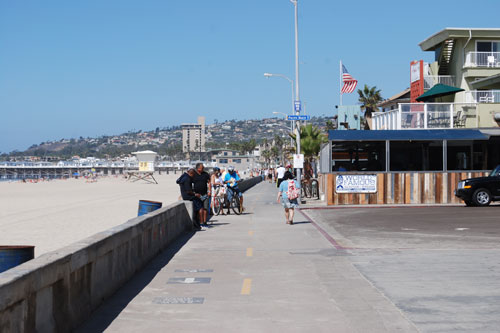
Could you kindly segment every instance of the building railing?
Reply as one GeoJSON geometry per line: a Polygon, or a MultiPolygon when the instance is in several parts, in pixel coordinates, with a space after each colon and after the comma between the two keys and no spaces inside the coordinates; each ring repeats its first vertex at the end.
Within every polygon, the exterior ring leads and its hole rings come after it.
{"type": "Polygon", "coordinates": [[[443,84],[451,86],[455,86],[456,85],[456,81],[455,76],[424,76],[424,89],[429,89],[433,87],[434,85],[439,84],[443,84]]]}
{"type": "Polygon", "coordinates": [[[398,109],[385,112],[377,112],[373,114],[372,122],[374,130],[390,130],[413,129],[437,129],[460,128],[478,128],[477,104],[473,103],[400,103],[398,109]]]}
{"type": "Polygon", "coordinates": [[[466,92],[466,102],[475,103],[500,103],[500,90],[487,90],[481,91],[475,90],[477,91],[472,91],[466,92]]]}
{"type": "Polygon", "coordinates": [[[500,52],[468,52],[466,56],[464,67],[487,67],[500,68],[500,52]]]}

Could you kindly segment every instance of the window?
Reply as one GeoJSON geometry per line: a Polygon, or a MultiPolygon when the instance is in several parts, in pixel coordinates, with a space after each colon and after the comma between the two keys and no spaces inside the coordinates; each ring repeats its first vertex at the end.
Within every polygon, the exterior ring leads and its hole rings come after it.
{"type": "Polygon", "coordinates": [[[241,164],[241,159],[233,159],[233,162],[239,164],[241,164]]]}
{"type": "Polygon", "coordinates": [[[223,155],[226,156],[229,154],[226,152],[224,152],[223,155]]]}
{"type": "Polygon", "coordinates": [[[219,159],[219,163],[222,164],[227,164],[228,163],[228,159],[219,159]]]}
{"type": "Polygon", "coordinates": [[[476,46],[476,51],[479,52],[500,52],[500,41],[477,41],[476,46]]]}
{"type": "Polygon", "coordinates": [[[390,141],[390,171],[438,171],[443,170],[443,141],[390,141]]]}
{"type": "Polygon", "coordinates": [[[386,151],[385,146],[385,141],[378,141],[374,142],[352,142],[332,143],[332,171],[386,171],[385,162],[386,151]]]}

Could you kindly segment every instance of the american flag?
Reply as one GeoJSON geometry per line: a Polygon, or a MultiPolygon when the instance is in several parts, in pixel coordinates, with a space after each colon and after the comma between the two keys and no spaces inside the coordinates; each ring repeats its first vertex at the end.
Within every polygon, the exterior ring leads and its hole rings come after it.
{"type": "Polygon", "coordinates": [[[343,64],[342,66],[342,76],[343,86],[341,90],[341,94],[348,93],[352,93],[355,89],[357,85],[358,81],[353,78],[348,72],[345,66],[343,64]]]}

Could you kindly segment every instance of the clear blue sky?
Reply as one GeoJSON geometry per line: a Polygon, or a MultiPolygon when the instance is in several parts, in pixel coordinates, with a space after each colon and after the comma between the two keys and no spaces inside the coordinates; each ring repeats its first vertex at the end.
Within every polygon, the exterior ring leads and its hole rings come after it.
{"type": "MultiPolygon", "coordinates": [[[[205,115],[209,124],[215,120],[260,118],[272,116],[272,111],[287,112],[291,109],[291,94],[288,82],[278,78],[264,79],[263,72],[282,73],[294,78],[293,5],[287,0],[222,0],[214,1],[158,0],[138,1],[118,0],[48,1],[0,1],[0,152],[25,149],[33,143],[64,138],[117,134],[134,129],[146,130],[188,122],[196,122],[197,115],[205,115]]],[[[499,27],[499,0],[484,0],[475,6],[471,0],[439,1],[422,0],[414,4],[404,1],[361,1],[299,0],[299,15],[301,70],[301,99],[307,103],[307,113],[313,115],[332,115],[339,100],[339,59],[343,60],[350,73],[362,84],[375,85],[382,90],[383,97],[389,97],[409,86],[409,61],[417,59],[432,60],[433,54],[420,51],[418,43],[444,27],[499,27]]],[[[357,103],[356,94],[344,97],[344,105],[357,103]]]]}

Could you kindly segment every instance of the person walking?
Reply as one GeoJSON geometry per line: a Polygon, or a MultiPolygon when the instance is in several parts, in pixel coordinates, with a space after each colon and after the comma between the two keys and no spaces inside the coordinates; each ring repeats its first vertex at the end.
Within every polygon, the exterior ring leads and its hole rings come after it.
{"type": "Polygon", "coordinates": [[[193,178],[193,190],[195,194],[199,194],[199,197],[202,203],[199,213],[200,225],[205,226],[207,221],[210,199],[211,179],[210,175],[204,171],[204,167],[203,163],[197,163],[196,166],[195,174],[193,178]]]}
{"type": "Polygon", "coordinates": [[[294,213],[294,209],[299,206],[298,201],[300,184],[294,179],[294,175],[290,172],[286,171],[280,184],[277,200],[278,204],[281,199],[285,212],[286,224],[293,225],[294,213]]]}
{"type": "Polygon", "coordinates": [[[192,201],[193,203],[194,216],[193,223],[195,230],[202,230],[199,221],[197,217],[200,209],[202,207],[202,203],[200,199],[200,195],[194,193],[193,188],[193,179],[196,173],[194,169],[190,168],[183,174],[177,179],[176,183],[179,185],[182,199],[188,201],[192,201]]]}
{"type": "Polygon", "coordinates": [[[277,186],[279,188],[282,181],[283,181],[285,172],[288,171],[282,166],[284,165],[280,165],[276,170],[277,186]]]}

